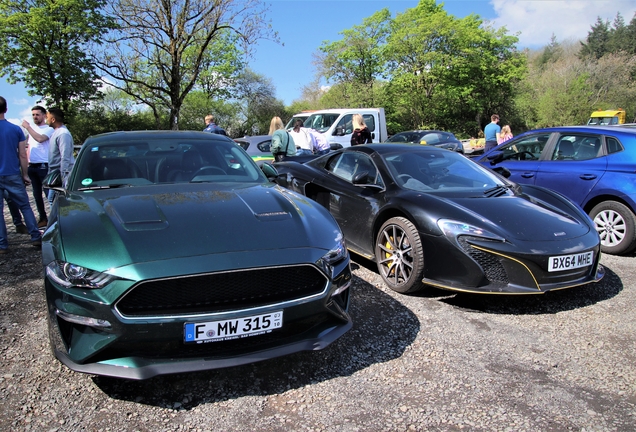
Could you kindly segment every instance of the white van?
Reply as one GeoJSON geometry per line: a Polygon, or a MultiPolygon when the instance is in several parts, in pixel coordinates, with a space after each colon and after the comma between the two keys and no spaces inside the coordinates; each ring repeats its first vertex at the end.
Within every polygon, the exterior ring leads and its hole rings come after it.
{"type": "Polygon", "coordinates": [[[353,132],[352,120],[353,114],[361,114],[371,134],[374,143],[383,142],[387,140],[387,129],[384,108],[374,108],[346,109],[336,109],[320,110],[313,113],[305,120],[304,127],[311,128],[325,135],[332,149],[336,149],[350,146],[351,137],[353,132]]]}
{"type": "Polygon", "coordinates": [[[294,127],[294,123],[299,119],[303,121],[303,122],[313,113],[317,111],[315,110],[307,110],[296,114],[290,119],[285,128],[288,130],[292,129],[294,127]]]}

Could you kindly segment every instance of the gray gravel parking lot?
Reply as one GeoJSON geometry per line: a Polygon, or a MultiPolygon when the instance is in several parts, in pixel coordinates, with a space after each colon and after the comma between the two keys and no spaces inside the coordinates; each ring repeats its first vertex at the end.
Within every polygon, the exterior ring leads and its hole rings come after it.
{"type": "Polygon", "coordinates": [[[387,290],[369,262],[355,256],[352,306],[354,328],[329,348],[234,368],[198,373],[158,377],[145,381],[126,381],[74,373],[55,360],[49,351],[39,251],[28,244],[28,236],[14,235],[5,206],[5,219],[10,230],[10,254],[0,257],[0,430],[75,431],[287,430],[330,431],[472,430],[479,431],[636,431],[636,337],[633,308],[636,303],[635,256],[618,257],[606,255],[601,259],[608,272],[601,283],[536,296],[482,296],[434,290],[407,297],[387,290]]]}

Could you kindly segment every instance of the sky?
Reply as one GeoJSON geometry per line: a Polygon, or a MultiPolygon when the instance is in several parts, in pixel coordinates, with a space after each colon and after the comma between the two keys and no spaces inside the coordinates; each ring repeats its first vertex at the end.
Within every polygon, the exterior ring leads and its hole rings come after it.
{"type": "MultiPolygon", "coordinates": [[[[380,9],[387,7],[394,16],[416,6],[418,0],[337,0],[263,0],[270,5],[268,17],[274,30],[279,33],[280,44],[264,39],[257,44],[249,63],[251,69],[271,80],[276,89],[276,97],[288,105],[301,97],[302,88],[313,80],[315,72],[312,62],[313,55],[324,41],[334,42],[343,37],[338,33],[357,25],[380,9]]],[[[519,36],[518,48],[540,48],[548,44],[554,33],[558,42],[584,40],[598,17],[611,23],[619,11],[627,24],[636,14],[636,0],[448,0],[439,2],[450,15],[461,18],[474,13],[497,28],[505,26],[509,34],[519,36]]],[[[11,85],[0,77],[0,96],[6,97],[8,104],[7,119],[19,123],[24,118],[31,120],[30,109],[41,98],[28,96],[27,91],[22,84],[11,85]]]]}

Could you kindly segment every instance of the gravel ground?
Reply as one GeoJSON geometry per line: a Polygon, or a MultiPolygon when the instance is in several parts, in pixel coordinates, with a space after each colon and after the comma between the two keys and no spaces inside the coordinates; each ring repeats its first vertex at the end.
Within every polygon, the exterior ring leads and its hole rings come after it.
{"type": "Polygon", "coordinates": [[[354,256],[354,281],[351,312],[355,323],[352,330],[325,350],[301,353],[261,363],[201,373],[165,376],[143,381],[127,381],[75,373],[60,364],[50,353],[47,336],[40,252],[28,244],[28,236],[14,234],[5,206],[11,253],[0,257],[0,431],[180,431],[243,430],[266,431],[460,431],[636,431],[636,337],[633,307],[636,302],[635,256],[601,258],[608,272],[601,283],[535,296],[479,296],[432,289],[419,295],[406,296],[388,291],[370,263],[354,256]]]}

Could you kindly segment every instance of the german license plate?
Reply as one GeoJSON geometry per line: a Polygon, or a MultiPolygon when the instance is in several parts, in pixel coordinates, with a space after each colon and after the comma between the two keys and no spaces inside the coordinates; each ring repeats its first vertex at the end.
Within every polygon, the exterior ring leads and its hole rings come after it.
{"type": "Polygon", "coordinates": [[[276,329],[282,328],[283,320],[283,311],[279,311],[270,313],[227,320],[198,323],[185,323],[184,328],[184,343],[202,343],[236,339],[264,334],[276,329]]]}
{"type": "Polygon", "coordinates": [[[583,253],[550,257],[548,264],[548,271],[553,272],[574,269],[582,267],[591,266],[593,263],[593,251],[583,253]]]}

